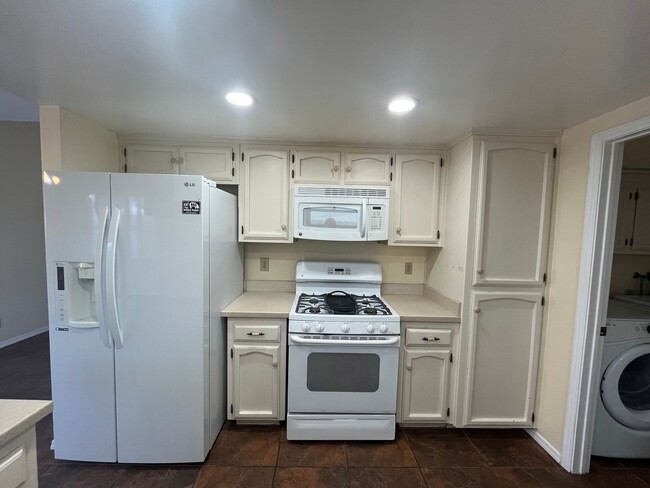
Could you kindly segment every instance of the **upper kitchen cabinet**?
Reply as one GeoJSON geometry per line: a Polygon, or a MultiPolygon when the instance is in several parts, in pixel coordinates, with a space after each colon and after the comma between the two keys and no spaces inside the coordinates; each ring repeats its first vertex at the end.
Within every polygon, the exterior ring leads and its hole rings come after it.
{"type": "Polygon", "coordinates": [[[179,146],[173,145],[155,145],[141,144],[137,145],[127,144],[125,151],[125,172],[142,173],[199,175],[224,184],[236,184],[238,180],[238,162],[236,156],[236,147],[228,145],[179,146]]]}
{"type": "Polygon", "coordinates": [[[622,176],[619,197],[619,203],[616,228],[615,252],[623,254],[650,254],[650,228],[647,224],[650,220],[650,172],[642,170],[624,170],[622,176]]]}
{"type": "Polygon", "coordinates": [[[124,172],[138,173],[179,174],[179,152],[177,147],[171,146],[135,145],[127,145],[125,151],[126,163],[125,161],[124,172]]]}
{"type": "Polygon", "coordinates": [[[239,193],[239,203],[240,241],[247,242],[293,242],[291,227],[289,204],[289,150],[276,147],[248,146],[242,148],[242,158],[239,193]]]}
{"type": "Polygon", "coordinates": [[[546,267],[553,177],[554,147],[553,143],[527,143],[514,141],[500,142],[482,140],[480,150],[479,176],[475,250],[474,285],[537,286],[543,286],[546,267]]]}
{"type": "Polygon", "coordinates": [[[180,174],[200,175],[220,183],[227,184],[237,184],[239,175],[238,168],[238,158],[236,158],[236,148],[233,146],[196,146],[192,147],[180,147],[180,174]]]}
{"type": "Polygon", "coordinates": [[[340,184],[341,176],[340,166],[341,156],[340,152],[323,150],[296,150],[292,152],[292,167],[291,174],[293,182],[298,183],[331,184],[340,184]]]}
{"type": "Polygon", "coordinates": [[[418,246],[439,246],[441,242],[440,213],[441,191],[441,156],[437,154],[416,155],[398,154],[396,158],[395,171],[395,184],[392,195],[389,245],[418,246]]]}
{"type": "Polygon", "coordinates": [[[345,151],[343,161],[343,184],[366,185],[391,185],[391,172],[392,154],[385,152],[361,152],[345,151]]]}

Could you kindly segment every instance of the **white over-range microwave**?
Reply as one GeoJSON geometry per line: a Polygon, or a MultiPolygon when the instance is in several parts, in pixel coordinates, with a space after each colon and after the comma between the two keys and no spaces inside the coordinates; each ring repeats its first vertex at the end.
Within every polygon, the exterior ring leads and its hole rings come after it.
{"type": "Polygon", "coordinates": [[[338,241],[379,241],[388,239],[389,193],[389,188],[382,187],[323,186],[313,185],[295,185],[293,197],[294,219],[294,237],[304,239],[338,241]]]}

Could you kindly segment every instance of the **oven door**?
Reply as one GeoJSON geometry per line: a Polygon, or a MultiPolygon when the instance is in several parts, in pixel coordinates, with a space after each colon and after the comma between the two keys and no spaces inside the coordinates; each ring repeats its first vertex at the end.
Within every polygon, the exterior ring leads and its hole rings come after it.
{"type": "Polygon", "coordinates": [[[395,413],[396,405],[399,350],[399,336],[334,336],[289,334],[288,397],[288,410],[293,413],[395,413]]]}
{"type": "Polygon", "coordinates": [[[305,239],[343,241],[360,241],[367,240],[366,221],[366,200],[361,198],[339,198],[309,197],[309,199],[297,198],[294,203],[294,237],[305,239]]]}

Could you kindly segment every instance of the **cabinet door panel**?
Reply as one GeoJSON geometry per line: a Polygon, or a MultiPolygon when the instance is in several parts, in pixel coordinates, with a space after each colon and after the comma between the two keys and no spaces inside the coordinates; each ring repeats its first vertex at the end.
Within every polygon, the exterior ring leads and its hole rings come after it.
{"type": "Polygon", "coordinates": [[[280,345],[244,345],[234,344],[233,349],[233,402],[234,416],[239,419],[252,418],[264,418],[277,419],[279,415],[280,367],[280,345]]]}
{"type": "Polygon", "coordinates": [[[541,321],[542,317],[541,292],[513,292],[508,294],[493,292],[474,292],[471,297],[474,311],[469,327],[469,376],[466,388],[465,424],[478,425],[482,424],[511,426],[516,425],[532,425],[532,414],[536,384],[541,321]]]}
{"type": "Polygon", "coordinates": [[[619,196],[615,241],[615,251],[621,252],[625,252],[630,249],[630,245],[634,230],[635,213],[637,201],[635,197],[637,189],[635,175],[626,174],[624,173],[621,179],[621,186],[619,196]]]}
{"type": "Polygon", "coordinates": [[[449,382],[450,349],[414,349],[404,349],[404,367],[402,405],[402,420],[430,421],[443,420],[447,418],[449,382]]]}
{"type": "Polygon", "coordinates": [[[340,153],[336,152],[296,151],[292,155],[294,170],[294,182],[301,183],[321,183],[338,184],[340,181],[340,153]]]}
{"type": "Polygon", "coordinates": [[[247,149],[242,167],[239,202],[240,216],[240,223],[243,227],[243,232],[240,231],[240,241],[275,242],[291,242],[293,234],[290,230],[289,211],[289,194],[288,187],[289,173],[288,152],[279,150],[247,149]]]}
{"type": "Polygon", "coordinates": [[[475,266],[475,284],[530,286],[541,286],[546,266],[553,172],[553,144],[510,144],[482,141],[479,186],[479,204],[477,218],[477,240],[475,266]]]}
{"type": "Polygon", "coordinates": [[[638,178],[638,199],[636,203],[636,207],[634,225],[634,240],[631,247],[634,252],[643,253],[650,253],[650,175],[645,175],[638,178]]]}
{"type": "Polygon", "coordinates": [[[438,245],[439,217],[440,175],[440,167],[441,157],[436,155],[419,156],[397,155],[395,170],[396,171],[393,214],[391,225],[391,239],[390,244],[407,245],[438,245]]]}
{"type": "Polygon", "coordinates": [[[233,182],[236,176],[234,162],[235,151],[233,147],[182,147],[180,150],[180,155],[182,159],[181,166],[181,174],[200,175],[213,180],[221,182],[233,182]]]}
{"type": "Polygon", "coordinates": [[[169,146],[152,146],[128,145],[126,148],[127,152],[126,159],[127,171],[133,173],[175,174],[179,172],[178,158],[179,156],[177,148],[169,146]]]}
{"type": "Polygon", "coordinates": [[[390,185],[390,170],[391,154],[387,153],[346,153],[344,163],[344,183],[347,184],[389,185],[390,185]]]}

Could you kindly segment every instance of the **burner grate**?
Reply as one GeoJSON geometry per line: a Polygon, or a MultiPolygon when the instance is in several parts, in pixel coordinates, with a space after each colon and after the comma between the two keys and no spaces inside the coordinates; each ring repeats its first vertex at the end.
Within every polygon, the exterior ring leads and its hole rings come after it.
{"type": "Polygon", "coordinates": [[[381,316],[392,315],[391,311],[381,299],[375,295],[358,295],[350,294],[340,291],[333,291],[335,292],[320,294],[310,294],[302,293],[299,297],[296,308],[296,313],[314,315],[328,315],[332,314],[341,315],[362,315],[381,316]]]}

